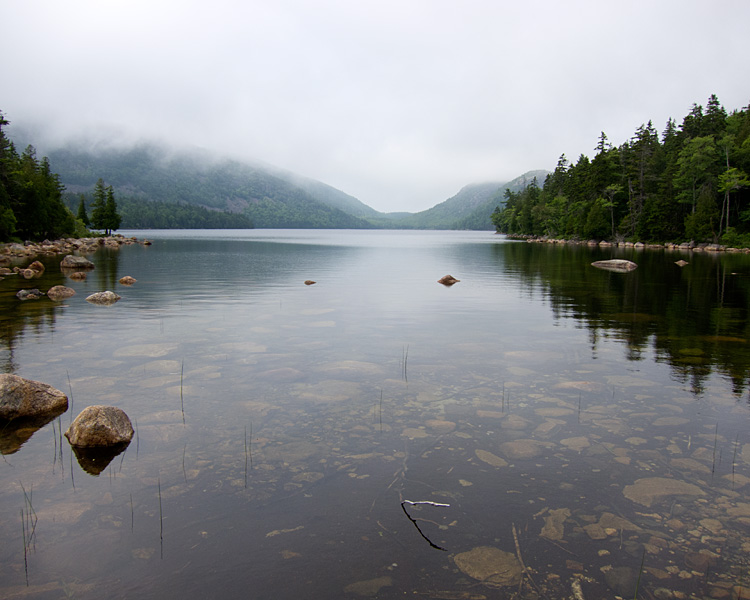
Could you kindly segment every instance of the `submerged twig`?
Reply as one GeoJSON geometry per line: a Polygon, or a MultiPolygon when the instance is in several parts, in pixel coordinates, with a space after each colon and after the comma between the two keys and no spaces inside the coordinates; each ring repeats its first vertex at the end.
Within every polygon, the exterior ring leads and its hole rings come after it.
{"type": "Polygon", "coordinates": [[[447,549],[439,546],[431,541],[422,531],[419,526],[416,519],[411,517],[405,507],[405,504],[416,505],[420,505],[424,504],[439,507],[449,507],[449,504],[443,504],[430,501],[413,501],[403,500],[401,503],[401,507],[404,513],[407,517],[414,525],[422,537],[428,542],[430,546],[438,550],[447,551],[447,549]]]}
{"type": "MultiPolygon", "coordinates": [[[[512,532],[514,540],[516,551],[517,558],[522,568],[523,573],[527,576],[530,582],[539,594],[543,595],[540,589],[535,582],[529,570],[526,566],[523,560],[521,553],[520,545],[518,539],[516,528],[514,523],[512,523],[512,532]]],[[[523,577],[519,586],[519,595],[523,581],[523,577]]]]}

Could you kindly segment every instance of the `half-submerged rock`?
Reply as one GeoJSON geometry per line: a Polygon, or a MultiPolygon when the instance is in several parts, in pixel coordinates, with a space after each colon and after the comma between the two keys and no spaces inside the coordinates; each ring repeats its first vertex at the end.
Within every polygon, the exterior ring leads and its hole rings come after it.
{"type": "Polygon", "coordinates": [[[133,285],[137,280],[131,276],[125,276],[119,279],[119,283],[125,285],[133,285]]]}
{"type": "Polygon", "coordinates": [[[107,447],[116,446],[123,444],[127,444],[131,441],[134,431],[130,420],[124,411],[116,407],[97,405],[86,407],[75,419],[65,433],[71,446],[82,448],[107,447]]]}
{"type": "Polygon", "coordinates": [[[617,272],[629,272],[635,270],[638,265],[631,261],[623,259],[612,259],[608,260],[596,261],[590,264],[597,268],[617,272]]]}
{"type": "Polygon", "coordinates": [[[95,267],[94,263],[84,257],[80,256],[73,255],[69,255],[64,257],[60,264],[61,269],[73,269],[77,270],[84,269],[94,269],[95,267]]]}
{"type": "Polygon", "coordinates": [[[35,289],[24,289],[20,290],[16,293],[16,297],[21,300],[30,300],[37,299],[41,298],[44,294],[39,289],[33,288],[35,289]]]}
{"type": "Polygon", "coordinates": [[[59,286],[54,286],[47,291],[47,295],[51,300],[56,301],[61,301],[65,299],[69,298],[75,295],[77,293],[73,289],[65,286],[57,285],[59,286]]]}
{"type": "Polygon", "coordinates": [[[86,302],[87,301],[94,304],[109,305],[113,304],[118,301],[121,297],[115,293],[111,291],[105,291],[103,292],[98,292],[91,295],[86,298],[86,302]]]}
{"type": "Polygon", "coordinates": [[[461,280],[457,279],[451,275],[446,275],[437,281],[440,283],[446,286],[451,286],[460,281],[461,280]]]}
{"type": "Polygon", "coordinates": [[[316,284],[316,281],[312,280],[305,280],[304,283],[306,285],[312,285],[316,284]]]}
{"type": "Polygon", "coordinates": [[[0,374],[0,419],[12,420],[21,417],[34,417],[52,414],[57,415],[66,410],[68,406],[68,398],[64,393],[47,384],[23,378],[13,374],[0,374]]]}

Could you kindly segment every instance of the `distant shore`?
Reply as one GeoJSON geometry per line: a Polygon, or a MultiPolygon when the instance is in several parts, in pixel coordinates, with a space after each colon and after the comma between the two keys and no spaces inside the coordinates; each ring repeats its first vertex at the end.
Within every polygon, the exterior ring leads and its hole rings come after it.
{"type": "Polygon", "coordinates": [[[524,241],[531,243],[541,243],[565,245],[574,245],[607,248],[611,247],[641,249],[651,249],[674,250],[698,252],[721,252],[750,254],[750,248],[736,248],[715,244],[704,243],[698,244],[693,242],[685,243],[665,243],[661,244],[623,241],[617,242],[590,240],[569,240],[544,236],[505,234],[508,239],[524,241]]]}

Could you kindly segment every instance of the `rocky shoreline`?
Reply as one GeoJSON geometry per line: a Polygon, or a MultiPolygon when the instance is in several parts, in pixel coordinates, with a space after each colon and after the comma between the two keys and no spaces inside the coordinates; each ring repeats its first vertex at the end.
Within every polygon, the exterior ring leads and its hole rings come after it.
{"type": "Polygon", "coordinates": [[[544,236],[522,235],[506,234],[508,239],[524,241],[531,243],[541,243],[565,245],[578,245],[607,248],[612,247],[644,249],[681,250],[695,252],[718,252],[741,253],[750,254],[750,248],[734,248],[716,244],[703,243],[699,244],[692,242],[678,244],[674,243],[653,244],[640,242],[616,242],[592,240],[569,240],[544,236]]]}
{"type": "Polygon", "coordinates": [[[103,247],[117,249],[121,246],[137,244],[150,245],[150,241],[115,234],[111,236],[80,238],[66,238],[53,241],[45,240],[41,242],[9,243],[0,244],[0,265],[2,265],[2,257],[15,258],[22,258],[43,255],[51,256],[63,254],[91,254],[103,247]]]}

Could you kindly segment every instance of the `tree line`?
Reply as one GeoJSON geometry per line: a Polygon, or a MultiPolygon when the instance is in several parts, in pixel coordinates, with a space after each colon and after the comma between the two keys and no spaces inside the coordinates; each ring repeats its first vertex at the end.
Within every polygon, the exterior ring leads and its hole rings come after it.
{"type": "Polygon", "coordinates": [[[75,235],[85,231],[85,227],[77,223],[74,216],[64,203],[62,197],[64,187],[60,182],[58,175],[52,172],[47,158],[37,159],[34,147],[29,145],[22,153],[18,153],[12,141],[8,139],[3,130],[9,123],[0,111],[0,240],[25,239],[32,240],[51,239],[75,235]]]}
{"type": "Polygon", "coordinates": [[[505,191],[503,207],[497,206],[491,220],[500,233],[557,237],[569,239],[630,240],[649,242],[687,241],[713,242],[750,247],[750,106],[728,113],[713,94],[705,107],[695,104],[679,126],[670,118],[660,136],[651,121],[637,128],[632,138],[616,147],[610,144],[605,133],[601,132],[593,160],[582,154],[574,165],[562,154],[553,173],[547,176],[542,186],[536,180],[520,192],[505,191]]]}

